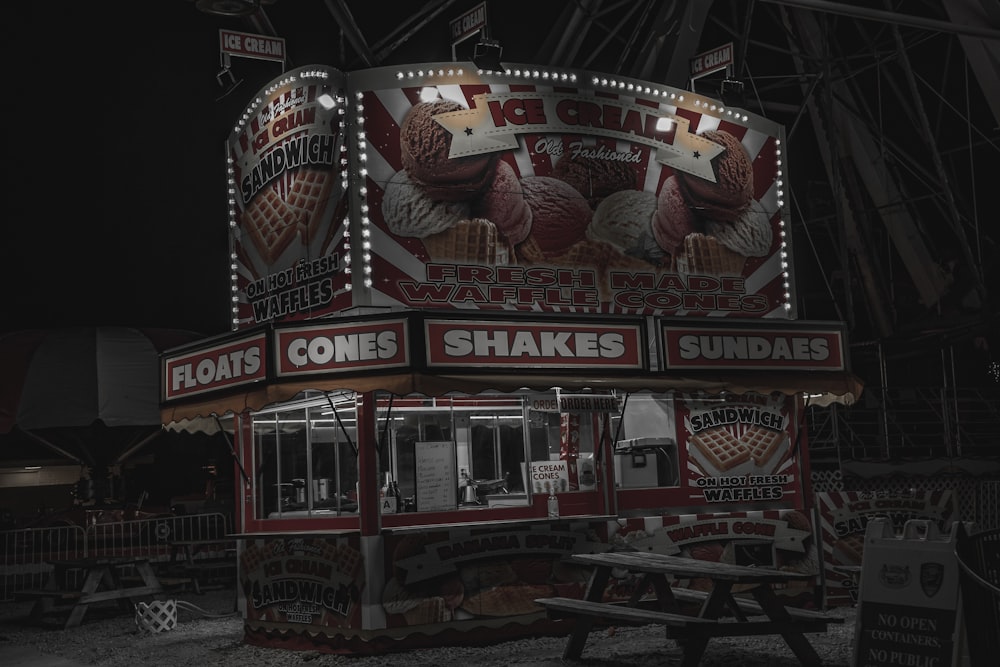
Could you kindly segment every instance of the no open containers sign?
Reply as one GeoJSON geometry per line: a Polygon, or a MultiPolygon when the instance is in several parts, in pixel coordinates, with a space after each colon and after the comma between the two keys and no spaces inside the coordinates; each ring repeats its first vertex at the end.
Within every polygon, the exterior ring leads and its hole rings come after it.
{"type": "Polygon", "coordinates": [[[905,522],[902,536],[896,535],[889,519],[877,518],[868,523],[865,538],[855,637],[854,667],[949,667],[969,664],[961,658],[962,620],[959,603],[959,568],[954,552],[954,536],[942,536],[933,522],[913,519],[905,522]]]}

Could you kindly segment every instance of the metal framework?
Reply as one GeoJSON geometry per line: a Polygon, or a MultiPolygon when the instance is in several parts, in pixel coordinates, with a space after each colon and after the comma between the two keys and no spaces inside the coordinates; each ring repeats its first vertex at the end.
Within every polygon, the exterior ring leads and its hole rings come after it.
{"type": "MultiPolygon", "coordinates": [[[[960,422],[958,393],[985,390],[987,408],[996,412],[996,378],[989,375],[990,345],[1000,351],[998,304],[1000,252],[995,217],[985,198],[993,194],[989,175],[1000,148],[1000,7],[994,0],[852,1],[798,0],[577,0],[557,3],[488,3],[490,35],[504,46],[504,60],[597,70],[721,95],[721,79],[689,80],[689,58],[706,49],[733,41],[737,62],[727,78],[743,83],[741,106],[782,123],[787,128],[799,312],[805,319],[846,321],[852,342],[852,362],[889,422],[887,393],[901,387],[937,387],[948,403],[940,406],[941,419],[950,414],[960,422]]],[[[413,61],[414,45],[441,42],[438,52],[447,52],[446,24],[476,3],[438,0],[403,5],[391,17],[361,0],[325,0],[323,4],[340,41],[340,63],[330,63],[348,70],[413,61]]],[[[278,35],[302,20],[299,3],[273,0],[260,3],[245,19],[249,30],[278,35]]],[[[874,445],[880,456],[894,456],[884,440],[874,445]]]]}

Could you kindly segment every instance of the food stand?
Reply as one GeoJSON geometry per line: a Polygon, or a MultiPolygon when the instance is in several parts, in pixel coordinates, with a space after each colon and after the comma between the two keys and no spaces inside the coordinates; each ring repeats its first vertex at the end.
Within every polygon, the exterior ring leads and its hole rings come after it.
{"type": "MultiPolygon", "coordinates": [[[[226,422],[241,483],[237,498],[240,595],[248,643],[332,652],[370,653],[429,645],[489,643],[520,636],[566,632],[533,601],[546,596],[582,596],[588,573],[567,561],[570,554],[628,548],[796,569],[818,575],[814,585],[784,592],[804,605],[815,604],[821,573],[812,520],[804,413],[806,402],[854,401],[862,389],[848,367],[841,324],[797,320],[782,155],[783,127],[700,95],[647,82],[529,66],[484,73],[470,63],[434,63],[345,73],[319,65],[292,70],[258,92],[227,140],[232,268],[232,332],[164,353],[162,419],[171,429],[226,422]]],[[[629,581],[616,581],[608,596],[628,595],[629,581]]]]}

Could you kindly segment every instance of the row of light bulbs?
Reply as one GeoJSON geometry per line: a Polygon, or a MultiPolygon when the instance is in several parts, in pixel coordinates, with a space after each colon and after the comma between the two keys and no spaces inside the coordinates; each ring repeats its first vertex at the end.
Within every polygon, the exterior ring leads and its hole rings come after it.
{"type": "MultiPolygon", "coordinates": [[[[372,288],[371,243],[371,223],[368,213],[366,178],[367,144],[364,122],[363,91],[356,91],[355,96],[356,151],[360,165],[357,174],[361,183],[357,190],[360,220],[362,272],[364,288],[372,288]]],[[[685,103],[685,94],[672,89],[662,89],[646,84],[600,76],[592,76],[591,85],[638,95],[644,94],[678,103],[685,103]]],[[[508,78],[519,78],[570,84],[577,82],[577,74],[536,69],[512,68],[502,72],[508,78]]],[[[783,216],[779,221],[780,257],[784,294],[783,308],[786,312],[791,310],[791,293],[785,223],[783,216]]],[[[461,77],[465,74],[463,68],[440,68],[438,69],[398,71],[395,78],[400,81],[421,81],[427,78],[461,77]]],[[[715,101],[694,96],[693,105],[705,113],[743,122],[749,121],[748,115],[719,104],[715,101]]],[[[300,71],[281,79],[264,91],[265,98],[299,80],[317,79],[327,80],[330,73],[322,69],[300,71]]],[[[231,252],[231,277],[233,328],[239,327],[238,259],[234,247],[231,252]]],[[[236,187],[231,156],[228,160],[228,195],[230,228],[236,227],[236,187]]],[[[777,204],[780,212],[784,207],[781,139],[776,139],[777,181],[777,204]]],[[[349,215],[343,219],[345,244],[344,271],[348,276],[352,275],[352,259],[349,215]]],[[[236,124],[235,131],[241,131],[263,104],[263,98],[257,97],[246,109],[236,124]]],[[[325,95],[319,102],[327,109],[337,106],[343,131],[344,102],[342,98],[325,95]]],[[[347,169],[343,167],[342,191],[346,192],[349,186],[347,169]]],[[[350,290],[353,282],[348,278],[345,287],[350,290]]],[[[480,77],[489,74],[483,70],[477,70],[480,77]]],[[[425,99],[425,91],[421,91],[421,99],[425,99]]]]}

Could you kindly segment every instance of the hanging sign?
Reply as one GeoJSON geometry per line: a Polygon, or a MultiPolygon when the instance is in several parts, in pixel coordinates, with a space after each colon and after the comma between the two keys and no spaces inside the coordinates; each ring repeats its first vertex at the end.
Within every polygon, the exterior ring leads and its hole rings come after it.
{"type": "Polygon", "coordinates": [[[458,43],[472,36],[486,27],[487,10],[486,6],[486,2],[481,2],[460,16],[454,19],[449,22],[450,35],[453,43],[458,43]]]}
{"type": "Polygon", "coordinates": [[[730,68],[733,64],[734,60],[733,55],[733,43],[731,42],[708,51],[699,54],[693,57],[690,61],[690,70],[692,79],[696,79],[721,70],[730,68]]]}
{"type": "Polygon", "coordinates": [[[285,42],[283,38],[220,29],[220,49],[222,53],[234,56],[282,62],[285,60],[285,42]]]}

